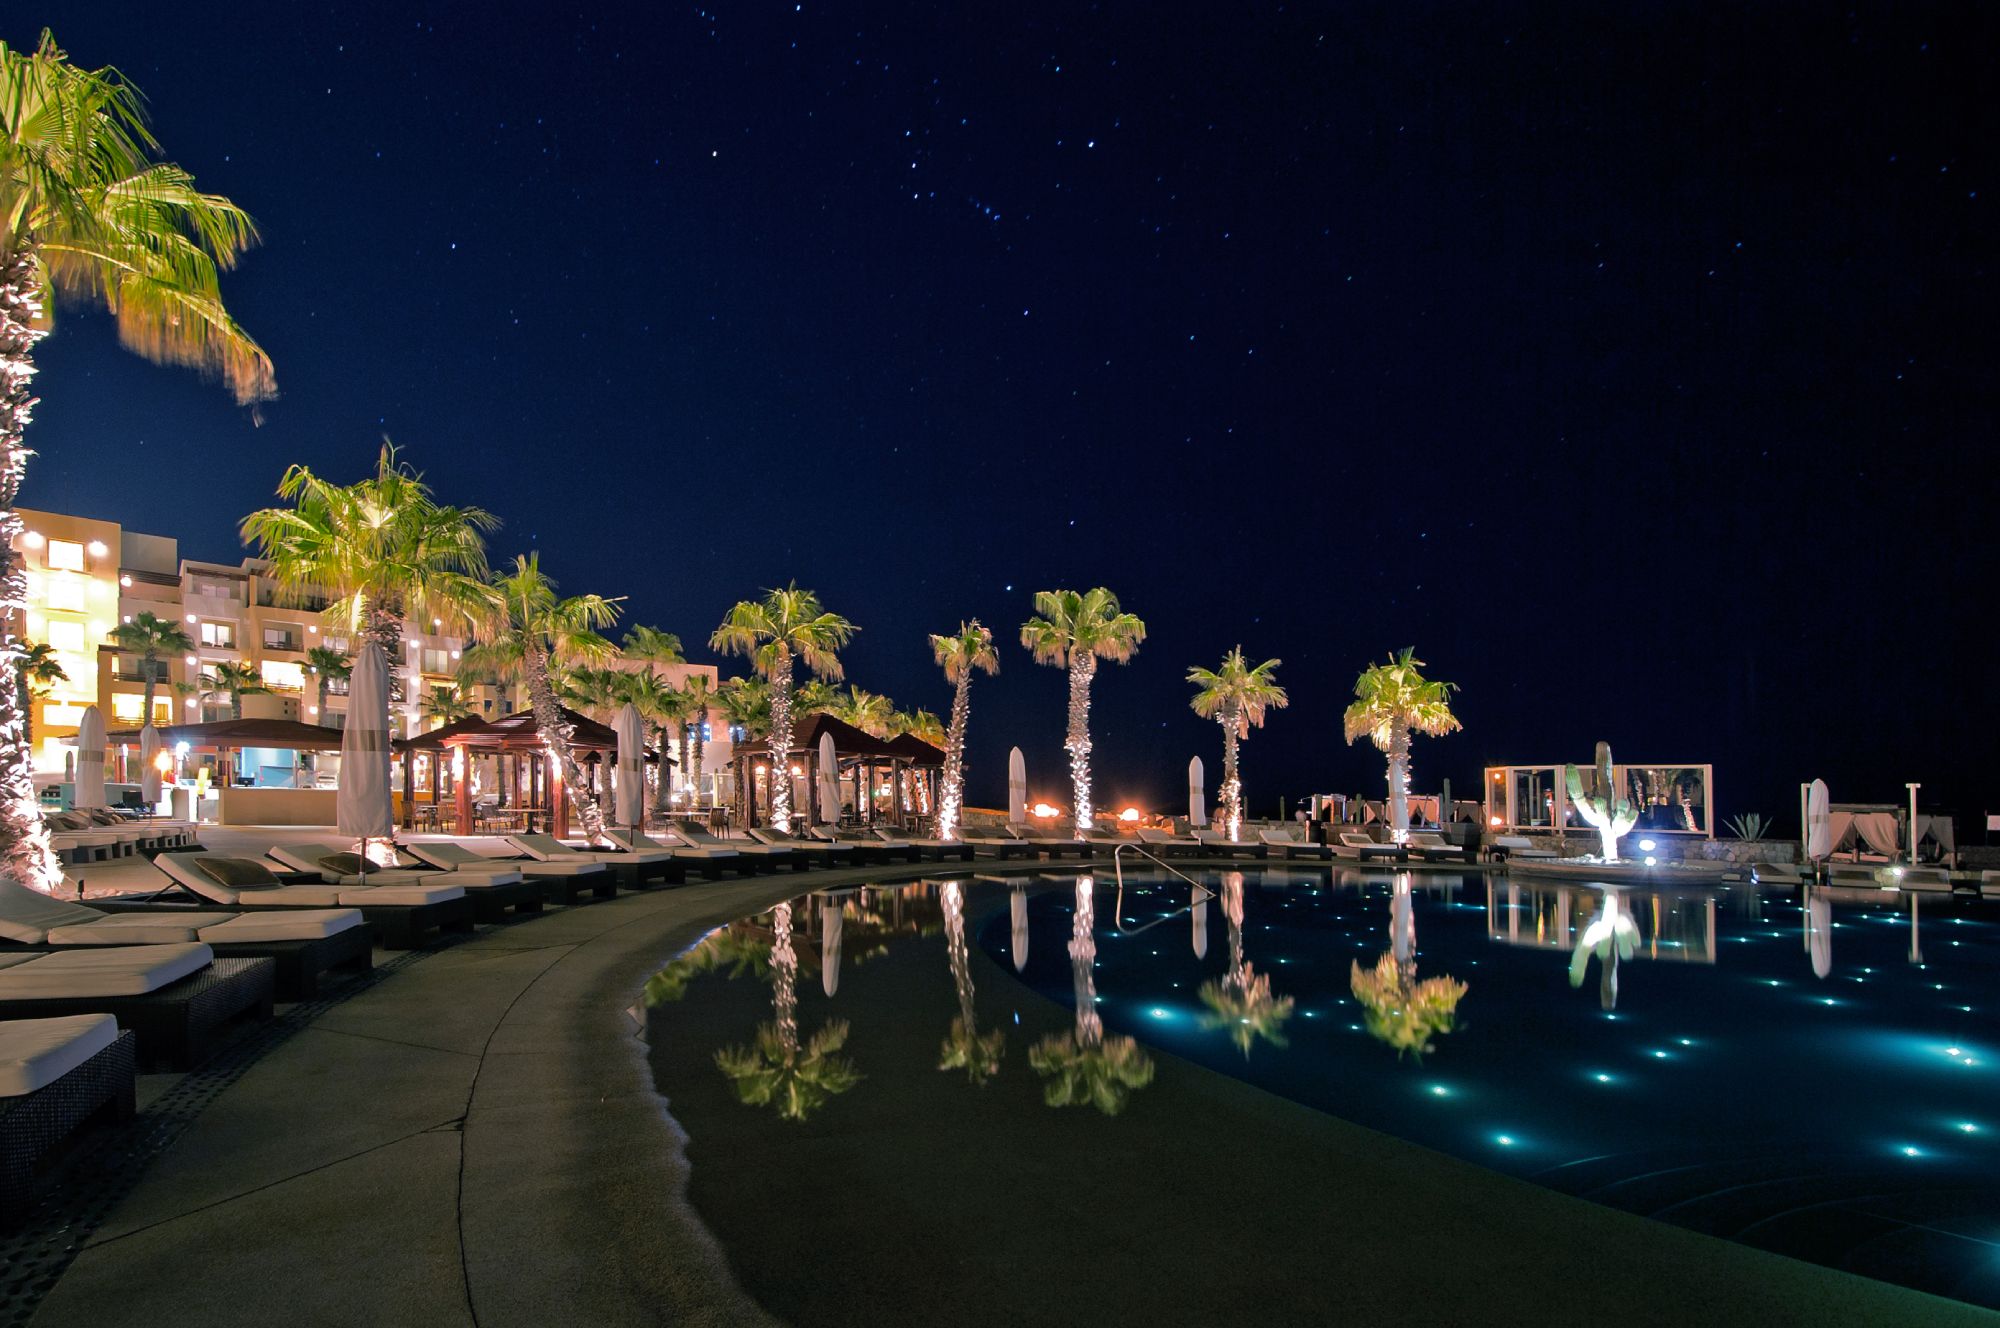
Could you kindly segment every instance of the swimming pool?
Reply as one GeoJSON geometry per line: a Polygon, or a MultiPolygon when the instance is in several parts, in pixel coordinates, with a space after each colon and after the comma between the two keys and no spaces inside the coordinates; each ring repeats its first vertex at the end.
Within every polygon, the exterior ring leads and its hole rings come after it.
{"type": "Polygon", "coordinates": [[[1509,882],[1500,877],[1283,869],[1199,873],[1198,883],[1128,873],[1122,901],[1107,875],[975,880],[808,897],[712,935],[650,987],[656,1075],[690,1133],[700,1208],[703,1137],[783,1151],[810,1135],[802,1160],[897,1134],[892,1153],[933,1161],[962,1114],[972,1157],[1005,1171],[1015,1131],[1038,1160],[1084,1130],[1144,1132],[1197,1088],[1177,1073],[1177,1057],[1311,1108],[1570,1194],[1753,1246],[1984,1305],[2000,1305],[2000,1046],[1988,1008],[2000,953],[1992,915],[1969,904],[1823,891],[1802,899],[1750,889],[1672,893],[1509,882]],[[1023,1004],[1014,981],[1068,1009],[1023,1004]]]}

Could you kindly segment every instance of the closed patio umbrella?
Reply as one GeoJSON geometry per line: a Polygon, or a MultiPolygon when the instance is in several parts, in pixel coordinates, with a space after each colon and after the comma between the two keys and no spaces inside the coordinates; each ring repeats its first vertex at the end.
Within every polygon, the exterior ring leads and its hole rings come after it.
{"type": "Polygon", "coordinates": [[[1008,811],[1009,823],[1013,825],[1025,825],[1027,818],[1027,780],[1024,755],[1017,745],[1010,750],[1008,772],[1008,811]]]}
{"type": "MultiPolygon", "coordinates": [[[[1012,893],[1010,900],[1011,926],[1010,951],[1014,967],[1018,972],[1023,970],[1028,959],[1029,938],[1026,895],[1024,889],[1016,888],[1012,893]]],[[[1016,749],[1016,757],[1020,752],[1016,749]]]]}
{"type": "Polygon", "coordinates": [[[613,724],[617,747],[615,774],[615,818],[620,823],[637,829],[644,821],[644,763],[645,757],[644,724],[634,704],[628,701],[618,713],[613,724]]]}
{"type": "Polygon", "coordinates": [[[818,746],[818,776],[820,791],[820,819],[823,824],[834,824],[838,822],[840,811],[840,799],[838,775],[838,761],[832,732],[826,731],[821,734],[818,746]]]}
{"type": "Polygon", "coordinates": [[[1197,756],[1191,759],[1188,768],[1189,819],[1192,825],[1199,827],[1207,825],[1204,786],[1204,770],[1202,760],[1197,756]]]}
{"type": "Polygon", "coordinates": [[[161,774],[157,767],[157,758],[162,746],[156,727],[149,721],[141,729],[139,746],[142,766],[141,779],[142,796],[147,803],[149,811],[157,810],[162,794],[161,774]]]}
{"type": "Polygon", "coordinates": [[[830,998],[838,991],[844,916],[844,910],[839,898],[829,896],[822,902],[822,943],[821,966],[823,992],[830,998]]]}
{"type": "Polygon", "coordinates": [[[78,759],[76,773],[73,805],[77,808],[102,808],[105,804],[104,772],[106,731],[100,710],[94,705],[83,709],[77,736],[78,759]]]}
{"type": "Polygon", "coordinates": [[[371,641],[354,657],[350,679],[346,726],[342,735],[342,757],[336,803],[336,823],[339,833],[359,838],[363,870],[366,871],[368,840],[392,836],[393,816],[390,786],[391,756],[389,733],[387,668],[380,646],[371,641]]]}

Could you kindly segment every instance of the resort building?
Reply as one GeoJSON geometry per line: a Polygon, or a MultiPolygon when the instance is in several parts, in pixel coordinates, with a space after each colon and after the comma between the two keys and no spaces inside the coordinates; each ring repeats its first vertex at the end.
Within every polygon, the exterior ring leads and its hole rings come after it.
{"type": "MultiPolygon", "coordinates": [[[[1612,768],[1614,795],[1631,803],[1638,812],[1637,831],[1714,839],[1712,764],[1668,764],[1616,763],[1612,768]]],[[[1564,763],[1486,767],[1484,773],[1486,829],[1502,833],[1595,834],[1568,799],[1564,763]]],[[[1587,794],[1597,794],[1597,771],[1589,761],[1575,763],[1587,794]]]]}

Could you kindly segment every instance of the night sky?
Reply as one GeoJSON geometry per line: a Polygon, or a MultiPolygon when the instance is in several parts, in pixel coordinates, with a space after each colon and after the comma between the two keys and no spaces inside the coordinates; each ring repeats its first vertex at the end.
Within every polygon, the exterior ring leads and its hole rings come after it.
{"type": "MultiPolygon", "coordinates": [[[[445,498],[500,514],[495,559],[535,546],[565,590],[628,596],[627,613],[701,646],[732,601],[795,577],[865,629],[846,655],[851,681],[943,714],[950,699],[923,638],[976,614],[1006,643],[1001,677],[974,686],[971,799],[997,806],[1008,745],[1024,746],[1035,791],[1062,795],[1063,679],[1017,647],[1034,589],[1110,585],[1152,633],[1133,664],[1101,673],[1094,712],[1100,804],[1176,805],[1188,756],[1219,766],[1217,730],[1188,712],[1184,672],[1234,646],[1279,658],[1293,701],[1244,750],[1253,812],[1312,791],[1381,789],[1380,758],[1342,745],[1338,722],[1358,667],[1405,644],[1457,684],[1465,734],[1417,745],[1416,786],[1476,789],[1482,763],[1586,759],[1600,737],[1624,760],[1714,762],[1720,813],[1796,813],[1797,783],[1823,775],[1838,801],[1899,800],[1912,779],[1973,838],[2000,796],[1994,751],[1993,257],[1996,26],[1992,7],[1283,5],[754,5],[172,6],[87,2],[38,8],[78,63],[119,65],[149,96],[167,153],[255,214],[266,236],[224,292],[275,360],[281,392],[260,429],[218,388],[120,352],[103,316],[71,314],[44,347],[26,503],[180,536],[184,557],[238,559],[234,527],[294,460],[352,479],[388,433],[445,498]]],[[[0,36],[27,46],[38,21],[11,5],[0,36]]]]}

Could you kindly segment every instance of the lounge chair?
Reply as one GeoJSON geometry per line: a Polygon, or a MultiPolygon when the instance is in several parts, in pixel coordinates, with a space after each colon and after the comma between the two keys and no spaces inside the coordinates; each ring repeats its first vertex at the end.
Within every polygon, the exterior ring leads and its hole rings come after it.
{"type": "Polygon", "coordinates": [[[1137,831],[1139,840],[1149,848],[1157,850],[1178,850],[1206,856],[1209,850],[1194,836],[1177,836],[1156,828],[1142,828],[1137,831]]]}
{"type": "Polygon", "coordinates": [[[109,808],[78,809],[71,814],[85,818],[96,827],[117,830],[139,830],[143,836],[140,842],[143,852],[191,846],[196,840],[195,827],[190,823],[162,819],[138,817],[109,808]]]}
{"type": "Polygon", "coordinates": [[[846,842],[874,849],[889,861],[900,857],[911,863],[922,862],[924,855],[923,850],[914,842],[898,835],[877,833],[873,826],[867,831],[844,831],[821,826],[812,828],[812,833],[830,842],[846,842]]]}
{"type": "MultiPolygon", "coordinates": [[[[956,841],[948,841],[932,837],[912,836],[905,841],[914,845],[933,861],[941,862],[950,859],[972,862],[975,852],[971,845],[956,841]]],[[[878,828],[873,831],[876,837],[885,842],[895,842],[896,837],[886,829],[878,828]]]]}
{"type": "Polygon", "coordinates": [[[217,958],[208,944],[195,943],[67,949],[48,953],[20,952],[0,954],[0,1021],[105,1013],[136,1035],[139,1065],[180,1071],[191,1068],[215,1048],[219,1031],[238,1016],[266,1020],[272,1012],[275,962],[268,958],[217,958]]]}
{"type": "Polygon", "coordinates": [[[352,908],[273,910],[256,913],[230,911],[128,912],[110,911],[45,895],[11,882],[0,882],[0,952],[201,942],[208,944],[218,956],[233,958],[272,958],[276,963],[275,982],[278,999],[297,1000],[316,995],[320,976],[339,967],[365,973],[372,969],[371,935],[359,910],[352,908]]]}
{"type": "Polygon", "coordinates": [[[320,843],[275,844],[266,855],[290,871],[316,874],[322,883],[356,887],[401,884],[450,884],[462,887],[479,922],[500,922],[510,908],[517,914],[540,912],[544,903],[540,884],[527,880],[517,868],[496,862],[491,870],[477,869],[443,875],[438,868],[380,868],[364,862],[359,854],[320,843]]]}
{"type": "Polygon", "coordinates": [[[1260,840],[1231,840],[1221,832],[1210,830],[1202,830],[1195,833],[1196,842],[1206,851],[1215,856],[1264,858],[1268,857],[1268,847],[1260,840]]]}
{"type": "Polygon", "coordinates": [[[1308,859],[1331,860],[1334,851],[1327,845],[1307,841],[1294,837],[1294,832],[1287,828],[1259,830],[1259,840],[1281,857],[1290,860],[1308,859]]]}
{"type": "Polygon", "coordinates": [[[747,833],[755,843],[792,848],[795,855],[827,867],[843,867],[867,860],[857,852],[856,845],[798,838],[786,832],[765,827],[750,827],[747,833]]]}
{"type": "Polygon", "coordinates": [[[572,847],[547,834],[535,833],[513,833],[502,836],[503,842],[527,859],[545,863],[597,863],[614,876],[617,886],[629,890],[640,889],[641,863],[628,856],[607,850],[585,850],[572,847]]]}
{"type": "Polygon", "coordinates": [[[1983,869],[1980,875],[1979,890],[1980,896],[1984,899],[2000,899],[2000,871],[1983,869]]]}
{"type": "Polygon", "coordinates": [[[1492,836],[1487,842],[1489,853],[1496,860],[1518,859],[1527,860],[1552,860],[1560,857],[1559,852],[1553,849],[1537,848],[1527,836],[1511,835],[1492,836]]]}
{"type": "Polygon", "coordinates": [[[855,865],[872,865],[890,863],[896,855],[887,845],[869,836],[856,837],[835,835],[824,827],[811,826],[804,834],[797,836],[798,841],[845,849],[849,855],[847,860],[855,865]]]}
{"type": "Polygon", "coordinates": [[[963,842],[973,847],[978,853],[989,853],[1003,860],[1010,857],[1034,858],[1039,855],[1033,845],[1008,833],[1002,833],[1005,827],[976,826],[961,827],[960,837],[963,842]]]}
{"type": "Polygon", "coordinates": [[[712,861],[733,862],[742,876],[754,870],[775,871],[789,866],[794,870],[805,870],[804,858],[787,845],[775,845],[753,840],[740,842],[727,840],[715,835],[699,822],[683,818],[671,822],[666,829],[682,847],[680,851],[693,853],[697,856],[710,855],[712,861]]]}
{"type": "Polygon", "coordinates": [[[1391,843],[1379,843],[1364,832],[1352,831],[1339,832],[1338,843],[1332,847],[1336,857],[1364,862],[1373,861],[1407,861],[1408,853],[1403,846],[1391,843]]]}
{"type": "Polygon", "coordinates": [[[1410,831],[1406,843],[1408,848],[1417,853],[1426,861],[1467,861],[1471,855],[1465,846],[1450,843],[1434,831],[1410,831]]]}
{"type": "Polygon", "coordinates": [[[1099,847],[1110,849],[1112,845],[1099,843],[1081,836],[1073,830],[1067,835],[1033,833],[1031,828],[1023,830],[1010,826],[1002,828],[1004,832],[1030,845],[1039,853],[1053,860],[1069,853],[1082,858],[1094,858],[1099,847]]]}
{"type": "Polygon", "coordinates": [[[589,901],[587,897],[611,898],[617,895],[617,878],[601,864],[593,861],[545,862],[529,859],[505,860],[484,855],[459,842],[447,840],[410,841],[400,846],[410,857],[456,877],[459,873],[484,874],[498,868],[517,870],[523,878],[539,886],[546,901],[571,905],[589,901]]]}
{"type": "Polygon", "coordinates": [[[1954,892],[1949,870],[1940,867],[1911,866],[1903,868],[1896,878],[1897,883],[1906,891],[1948,894],[1954,892]]]}
{"type": "MultiPolygon", "coordinates": [[[[462,887],[442,881],[436,884],[353,887],[334,885],[286,885],[264,864],[250,860],[189,853],[162,853],[155,861],[179,891],[195,901],[241,911],[357,907],[381,944],[388,949],[413,949],[436,930],[470,931],[473,926],[473,909],[462,887]]],[[[160,902],[157,896],[143,901],[102,901],[107,910],[173,913],[187,913],[187,905],[160,902]]]]}
{"type": "Polygon", "coordinates": [[[35,1166],[70,1133],[94,1118],[129,1119],[135,1112],[136,1035],[120,1031],[114,1018],[103,1013],[0,1022],[0,1227],[14,1227],[27,1205],[35,1166]]]}

